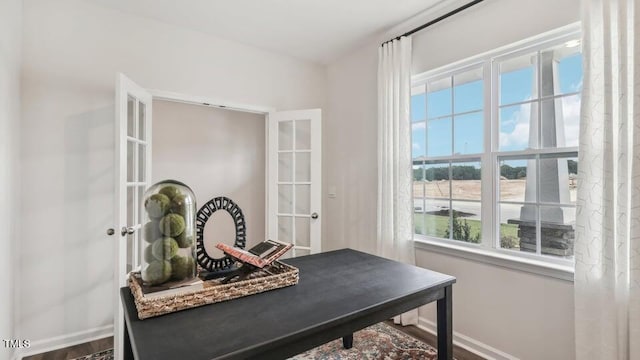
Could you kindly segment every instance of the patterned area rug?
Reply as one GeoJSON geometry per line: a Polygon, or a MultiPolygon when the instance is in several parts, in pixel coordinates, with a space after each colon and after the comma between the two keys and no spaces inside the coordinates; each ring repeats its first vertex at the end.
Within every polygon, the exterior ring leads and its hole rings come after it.
{"type": "MultiPolygon", "coordinates": [[[[426,360],[433,360],[437,358],[437,353],[436,349],[417,339],[384,323],[380,323],[359,331],[354,334],[353,348],[348,350],[343,348],[341,339],[335,340],[294,357],[289,360],[411,360],[415,359],[426,360]]],[[[72,360],[113,360],[112,349],[77,358],[72,360]]]]}
{"type": "Polygon", "coordinates": [[[432,360],[437,358],[437,350],[429,345],[388,325],[380,323],[354,333],[353,348],[348,350],[343,348],[342,339],[338,339],[291,358],[293,360],[366,360],[411,360],[415,359],[428,360],[432,360]]]}

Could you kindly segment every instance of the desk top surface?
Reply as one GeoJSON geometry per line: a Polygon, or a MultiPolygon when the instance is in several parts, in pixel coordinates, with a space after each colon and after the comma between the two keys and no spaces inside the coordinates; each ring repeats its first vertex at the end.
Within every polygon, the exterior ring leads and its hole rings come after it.
{"type": "Polygon", "coordinates": [[[437,291],[456,282],[454,277],[349,249],[343,249],[282,261],[300,269],[298,285],[143,320],[139,320],[131,292],[125,287],[120,290],[134,354],[141,359],[211,359],[263,347],[286,338],[293,338],[321,330],[359,315],[412,295],[437,291]]]}

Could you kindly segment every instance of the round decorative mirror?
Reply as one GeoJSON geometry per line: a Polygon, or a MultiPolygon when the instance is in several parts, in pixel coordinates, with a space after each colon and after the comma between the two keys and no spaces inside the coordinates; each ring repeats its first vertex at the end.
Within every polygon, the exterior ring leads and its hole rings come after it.
{"type": "Polygon", "coordinates": [[[243,213],[239,206],[230,199],[226,197],[216,197],[203,205],[199,210],[196,217],[196,257],[199,265],[204,269],[213,272],[228,269],[235,263],[234,259],[223,254],[220,258],[212,256],[206,251],[204,240],[205,226],[208,220],[219,210],[223,210],[231,216],[235,229],[235,235],[234,246],[239,248],[244,249],[246,244],[246,225],[243,213]]]}

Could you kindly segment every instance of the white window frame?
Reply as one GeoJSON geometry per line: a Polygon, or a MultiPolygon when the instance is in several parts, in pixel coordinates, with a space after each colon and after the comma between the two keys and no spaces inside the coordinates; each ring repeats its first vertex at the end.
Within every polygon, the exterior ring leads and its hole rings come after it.
{"type": "MultiPolygon", "coordinates": [[[[581,38],[581,30],[580,23],[575,23],[570,25],[435,69],[412,76],[412,87],[426,88],[427,82],[461,73],[483,66],[484,125],[483,144],[484,152],[480,154],[446,156],[440,158],[452,161],[480,158],[482,183],[481,188],[481,221],[482,231],[480,244],[440,238],[418,234],[413,234],[416,248],[432,251],[557,278],[573,282],[574,261],[567,259],[499,248],[499,237],[500,225],[498,220],[499,212],[499,177],[500,171],[499,158],[507,156],[537,156],[541,154],[569,154],[578,152],[578,147],[564,148],[543,148],[504,152],[499,152],[499,122],[498,118],[499,104],[499,77],[497,66],[499,61],[542,50],[581,38]]],[[[434,157],[428,160],[439,159],[434,157]]],[[[540,246],[538,238],[538,250],[540,246]]]]}

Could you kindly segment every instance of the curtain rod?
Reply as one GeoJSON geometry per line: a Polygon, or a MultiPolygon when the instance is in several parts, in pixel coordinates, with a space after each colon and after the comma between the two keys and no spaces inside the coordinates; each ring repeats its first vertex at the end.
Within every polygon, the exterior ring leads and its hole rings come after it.
{"type": "Polygon", "coordinates": [[[485,0],[474,0],[439,17],[422,25],[411,30],[401,35],[387,41],[381,44],[383,45],[394,40],[398,40],[402,37],[409,36],[430,26],[435,24],[456,14],[483,1],[485,0]]]}

